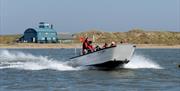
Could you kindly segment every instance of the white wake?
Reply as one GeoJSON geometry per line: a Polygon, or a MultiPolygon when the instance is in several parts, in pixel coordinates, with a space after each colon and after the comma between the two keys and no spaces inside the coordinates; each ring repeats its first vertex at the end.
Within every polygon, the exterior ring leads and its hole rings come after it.
{"type": "Polygon", "coordinates": [[[159,69],[163,69],[163,67],[162,67],[158,64],[152,60],[143,56],[144,55],[134,55],[132,59],[129,63],[124,66],[124,68],[130,68],[134,69],[143,68],[148,68],[159,69]]]}
{"type": "Polygon", "coordinates": [[[11,52],[7,50],[0,50],[0,69],[11,68],[19,69],[30,70],[38,70],[49,69],[63,71],[78,70],[78,68],[75,68],[70,66],[65,63],[67,62],[63,62],[51,59],[47,57],[43,56],[36,56],[34,55],[21,52],[11,52]]]}
{"type": "MultiPolygon", "coordinates": [[[[45,56],[37,56],[30,54],[17,51],[12,52],[7,50],[0,50],[0,69],[12,68],[16,69],[31,70],[38,70],[49,69],[63,71],[79,70],[86,69],[81,67],[76,67],[76,68],[66,64],[68,63],[66,62],[59,61],[52,59],[51,59],[45,56]]],[[[132,59],[129,63],[124,66],[124,68],[138,69],[139,68],[150,68],[159,69],[163,69],[163,67],[162,67],[153,61],[141,55],[134,55],[132,59]]]]}

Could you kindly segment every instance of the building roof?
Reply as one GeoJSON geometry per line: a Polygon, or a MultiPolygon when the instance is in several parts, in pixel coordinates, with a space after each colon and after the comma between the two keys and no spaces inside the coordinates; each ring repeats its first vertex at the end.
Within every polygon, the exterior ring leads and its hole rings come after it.
{"type": "Polygon", "coordinates": [[[25,30],[24,33],[37,33],[37,31],[36,30],[32,28],[29,28],[25,30]]]}
{"type": "Polygon", "coordinates": [[[38,32],[57,32],[53,29],[49,28],[36,28],[35,30],[38,32]]]}

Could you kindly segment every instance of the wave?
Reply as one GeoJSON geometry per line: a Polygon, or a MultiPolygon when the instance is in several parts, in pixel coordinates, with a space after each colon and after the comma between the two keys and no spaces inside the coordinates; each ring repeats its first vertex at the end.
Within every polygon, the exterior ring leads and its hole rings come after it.
{"type": "Polygon", "coordinates": [[[7,50],[0,50],[0,69],[11,68],[27,70],[38,70],[49,69],[62,71],[79,70],[79,68],[75,68],[66,64],[66,62],[63,62],[51,59],[46,56],[36,56],[31,54],[15,51],[17,52],[11,52],[7,50]]]}
{"type": "MultiPolygon", "coordinates": [[[[85,67],[73,67],[69,65],[68,66],[68,61],[64,62],[63,62],[59,60],[55,60],[46,56],[37,56],[30,54],[17,51],[13,51],[13,52],[6,50],[0,50],[0,69],[12,68],[16,69],[31,70],[38,70],[49,69],[61,71],[67,71],[76,70],[89,69],[85,67]]],[[[159,69],[163,69],[162,67],[153,61],[147,58],[142,55],[134,55],[132,59],[129,63],[124,66],[124,68],[136,69],[143,68],[150,68],[159,69]]]]}
{"type": "Polygon", "coordinates": [[[128,64],[124,65],[124,68],[138,69],[141,68],[148,68],[159,69],[163,69],[163,67],[162,67],[158,64],[152,60],[143,56],[144,55],[134,55],[132,59],[128,64]]]}

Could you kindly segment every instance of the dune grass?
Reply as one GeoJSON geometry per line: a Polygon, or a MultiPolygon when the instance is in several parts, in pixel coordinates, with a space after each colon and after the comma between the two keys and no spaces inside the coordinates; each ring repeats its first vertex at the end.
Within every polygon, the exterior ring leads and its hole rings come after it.
{"type": "Polygon", "coordinates": [[[16,40],[20,38],[22,35],[20,34],[16,34],[14,35],[0,35],[0,44],[9,44],[16,43],[16,40]]]}
{"type": "MultiPolygon", "coordinates": [[[[93,38],[94,35],[94,42],[97,43],[109,43],[113,41],[117,42],[115,43],[125,42],[137,44],[156,44],[173,45],[180,45],[180,32],[176,32],[162,31],[146,31],[139,29],[133,29],[127,32],[108,32],[93,30],[86,31],[84,32],[76,33],[74,34],[74,38],[75,38],[73,43],[80,43],[79,38],[82,37],[88,37],[93,38]]],[[[17,34],[15,35],[1,35],[0,38],[0,44],[11,44],[16,43],[16,40],[22,36],[21,34],[17,34]]]]}
{"type": "Polygon", "coordinates": [[[89,37],[93,38],[94,35],[95,42],[99,43],[103,43],[105,42],[109,43],[113,41],[118,42],[116,43],[125,42],[137,44],[158,44],[175,45],[179,45],[180,43],[180,32],[176,32],[160,31],[144,31],[140,29],[134,29],[132,30],[131,30],[127,32],[103,32],[95,30],[91,30],[86,32],[83,32],[75,34],[76,36],[76,42],[78,42],[78,39],[83,36],[86,37],[88,36],[89,37]]]}

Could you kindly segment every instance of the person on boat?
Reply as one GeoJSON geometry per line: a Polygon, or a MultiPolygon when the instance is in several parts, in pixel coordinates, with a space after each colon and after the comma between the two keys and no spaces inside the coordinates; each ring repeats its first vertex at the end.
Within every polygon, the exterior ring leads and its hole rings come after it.
{"type": "Polygon", "coordinates": [[[116,43],[114,41],[112,42],[111,43],[110,47],[116,47],[116,43]]]}
{"type": "Polygon", "coordinates": [[[103,48],[107,48],[108,46],[108,44],[106,42],[103,46],[103,48]]]}
{"type": "Polygon", "coordinates": [[[88,38],[88,44],[87,48],[88,50],[88,54],[90,52],[94,52],[95,50],[92,44],[92,39],[90,38],[88,38]]]}
{"type": "Polygon", "coordinates": [[[120,44],[123,44],[123,41],[120,41],[120,44]]]}
{"type": "Polygon", "coordinates": [[[86,51],[88,44],[88,37],[84,40],[83,41],[82,50],[82,54],[86,54],[87,50],[86,51]]]}
{"type": "Polygon", "coordinates": [[[91,41],[88,37],[84,40],[83,44],[82,48],[83,46],[82,51],[83,55],[87,53],[95,51],[94,50],[94,49],[92,45],[92,39],[91,41]]]}
{"type": "Polygon", "coordinates": [[[96,45],[95,49],[96,51],[101,50],[101,49],[99,45],[96,45]]]}

